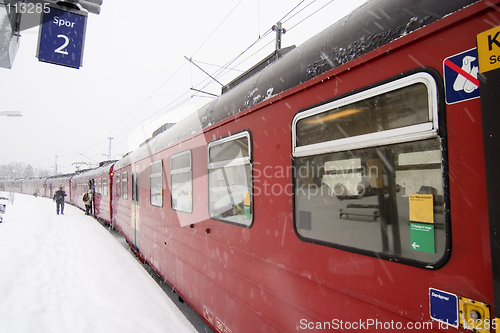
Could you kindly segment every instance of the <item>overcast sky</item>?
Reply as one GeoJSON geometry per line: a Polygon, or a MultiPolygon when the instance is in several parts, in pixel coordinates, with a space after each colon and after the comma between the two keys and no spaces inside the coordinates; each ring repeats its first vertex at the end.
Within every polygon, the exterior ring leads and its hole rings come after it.
{"type": "Polygon", "coordinates": [[[12,70],[0,68],[0,111],[17,110],[22,112],[23,118],[0,117],[0,165],[21,162],[54,172],[56,155],[58,172],[69,173],[75,170],[73,163],[84,162],[95,163],[107,159],[109,140],[112,136],[112,159],[118,159],[124,154],[135,149],[163,123],[179,121],[182,117],[200,108],[214,97],[192,91],[192,87],[219,95],[221,86],[184,58],[191,58],[207,72],[214,73],[239,55],[261,37],[265,36],[229,67],[236,69],[216,78],[224,85],[275,50],[275,33],[268,30],[285,16],[283,27],[289,31],[283,36],[282,46],[299,45],[343,17],[367,0],[295,0],[248,0],[176,1],[154,0],[140,1],[122,0],[118,1],[104,0],[100,15],[88,15],[83,65],[79,70],[40,62],[36,57],[38,27],[22,31],[20,44],[12,70]]]}

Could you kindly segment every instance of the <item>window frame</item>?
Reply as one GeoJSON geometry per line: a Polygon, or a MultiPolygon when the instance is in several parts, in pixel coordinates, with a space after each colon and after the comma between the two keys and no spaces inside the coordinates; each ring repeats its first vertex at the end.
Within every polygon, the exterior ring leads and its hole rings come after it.
{"type": "Polygon", "coordinates": [[[116,190],[116,197],[119,198],[121,197],[121,176],[118,172],[115,176],[116,190]]]}
{"type": "Polygon", "coordinates": [[[192,153],[190,148],[181,152],[174,154],[170,157],[170,176],[171,186],[173,189],[173,177],[174,175],[190,173],[191,177],[190,179],[191,183],[191,207],[190,211],[187,211],[174,208],[173,202],[174,198],[174,194],[172,190],[170,191],[171,197],[170,195],[171,201],[171,207],[173,211],[181,212],[189,214],[192,214],[193,210],[193,171],[193,166],[192,153]],[[172,164],[173,166],[172,160],[181,157],[185,155],[189,155],[189,167],[182,168],[178,169],[172,169],[172,164]]]}
{"type": "Polygon", "coordinates": [[[163,161],[164,160],[160,159],[156,161],[151,162],[149,167],[150,175],[150,202],[151,206],[159,207],[163,207],[164,202],[163,197],[164,182],[163,161]],[[159,193],[160,194],[157,194],[153,195],[153,189],[152,182],[153,178],[162,178],[160,179],[161,185],[161,189],[159,193]],[[158,165],[156,164],[160,164],[160,170],[161,172],[156,173],[152,173],[151,170],[153,166],[158,165]],[[153,203],[153,197],[159,195],[161,199],[161,204],[159,204],[153,203]]]}
{"type": "Polygon", "coordinates": [[[122,175],[122,198],[126,200],[128,200],[128,173],[126,170],[122,175]]]}
{"type": "Polygon", "coordinates": [[[446,106],[444,102],[444,90],[442,78],[438,72],[431,68],[421,68],[410,71],[389,79],[370,85],[328,101],[298,111],[292,121],[292,136],[293,208],[293,225],[295,233],[300,240],[346,251],[426,269],[438,269],[444,266],[450,258],[452,245],[451,234],[450,202],[447,142],[445,119],[446,106]],[[431,263],[405,257],[399,257],[394,255],[307,237],[302,236],[297,228],[296,180],[297,180],[294,158],[309,157],[361,149],[400,144],[437,138],[441,139],[441,172],[444,202],[444,229],[445,235],[444,250],[440,259],[431,263]],[[296,128],[298,121],[337,108],[409,86],[418,83],[426,84],[428,91],[429,121],[421,124],[405,126],[401,128],[393,129],[336,140],[329,141],[297,147],[297,132],[296,128]]]}
{"type": "Polygon", "coordinates": [[[102,177],[102,187],[103,191],[102,195],[106,197],[107,197],[109,192],[108,191],[108,180],[105,176],[103,179],[102,177]]]}
{"type": "Polygon", "coordinates": [[[250,204],[251,218],[249,223],[245,224],[221,219],[216,216],[212,216],[212,212],[210,210],[210,180],[207,181],[207,188],[208,192],[207,197],[208,201],[208,214],[210,219],[221,222],[235,225],[249,229],[253,226],[255,213],[254,210],[254,185],[253,162],[252,135],[249,129],[247,129],[234,133],[227,136],[212,140],[207,146],[207,178],[209,178],[210,170],[218,169],[222,166],[230,167],[250,165],[250,184],[248,184],[250,188],[250,204]],[[246,137],[248,141],[248,156],[236,159],[232,159],[228,164],[227,160],[214,162],[210,162],[210,149],[215,146],[237,140],[246,137]]]}
{"type": "Polygon", "coordinates": [[[139,176],[140,178],[139,172],[132,172],[131,175],[131,199],[133,204],[138,205],[139,203],[140,192],[139,183],[139,176]]]}
{"type": "Polygon", "coordinates": [[[292,157],[304,157],[314,155],[379,146],[426,139],[436,137],[439,130],[438,115],[439,105],[438,89],[435,77],[428,72],[419,72],[394,80],[367,89],[326,103],[297,113],[292,122],[292,157]],[[428,88],[429,122],[393,129],[370,133],[338,140],[329,141],[297,147],[297,124],[300,120],[326,112],[330,110],[354,103],[415,84],[422,83],[428,88]]]}

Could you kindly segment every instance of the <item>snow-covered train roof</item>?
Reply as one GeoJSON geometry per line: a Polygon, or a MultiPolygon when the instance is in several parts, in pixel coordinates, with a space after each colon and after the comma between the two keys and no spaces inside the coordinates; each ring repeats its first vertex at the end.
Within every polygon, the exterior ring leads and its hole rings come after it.
{"type": "Polygon", "coordinates": [[[249,78],[226,91],[219,97],[196,112],[149,141],[128,157],[133,161],[141,159],[163,149],[180,140],[204,129],[226,118],[236,114],[330,70],[393,41],[480,0],[397,0],[371,0],[347,16],[280,58],[249,78]]]}
{"type": "Polygon", "coordinates": [[[96,167],[97,168],[91,169],[83,170],[74,174],[72,178],[73,180],[90,178],[90,177],[109,173],[110,168],[111,168],[116,161],[112,160],[113,161],[107,161],[101,162],[100,166],[96,167]]]}

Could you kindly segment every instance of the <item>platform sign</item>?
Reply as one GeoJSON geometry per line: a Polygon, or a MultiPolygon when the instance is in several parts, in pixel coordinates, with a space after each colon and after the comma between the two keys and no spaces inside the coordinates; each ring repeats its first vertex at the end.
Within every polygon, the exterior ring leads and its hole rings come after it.
{"type": "Polygon", "coordinates": [[[443,64],[446,98],[446,104],[452,104],[480,97],[478,74],[479,68],[477,49],[476,48],[454,55],[445,59],[443,64]]]}
{"type": "Polygon", "coordinates": [[[42,13],[42,21],[40,29],[38,50],[37,54],[39,61],[51,63],[74,68],[81,67],[83,56],[83,50],[85,37],[87,13],[82,11],[57,8],[50,6],[50,11],[42,13]]]}
{"type": "Polygon", "coordinates": [[[436,289],[432,288],[429,288],[430,312],[430,317],[435,320],[447,324],[456,328],[458,328],[459,324],[459,318],[458,299],[457,295],[436,289]]]}

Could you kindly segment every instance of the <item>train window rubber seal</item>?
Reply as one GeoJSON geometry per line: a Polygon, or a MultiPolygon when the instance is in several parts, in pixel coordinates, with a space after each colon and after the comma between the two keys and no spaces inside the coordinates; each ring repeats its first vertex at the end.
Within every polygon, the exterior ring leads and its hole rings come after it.
{"type": "Polygon", "coordinates": [[[180,212],[181,213],[192,214],[193,210],[193,172],[192,153],[191,148],[177,153],[170,156],[170,180],[172,188],[170,192],[171,206],[172,211],[180,212]],[[186,174],[191,173],[191,206],[190,211],[182,210],[174,208],[173,179],[173,175],[186,174]],[[184,167],[180,168],[173,168],[173,164],[172,161],[176,158],[182,157],[186,155],[190,156],[189,157],[189,166],[184,167]]]}
{"type": "MultiPolygon", "coordinates": [[[[444,101],[444,84],[441,74],[433,68],[427,67],[419,67],[392,77],[335,97],[299,110],[295,115],[291,125],[291,132],[292,150],[291,159],[293,195],[292,201],[293,211],[293,225],[296,236],[302,241],[376,258],[429,270],[435,270],[443,267],[450,259],[452,250],[451,227],[451,219],[449,183],[449,174],[446,127],[446,105],[444,101]],[[335,103],[340,104],[344,101],[360,99],[355,96],[363,93],[370,97],[370,92],[366,93],[372,89],[383,89],[384,86],[389,87],[400,80],[405,80],[414,75],[431,78],[435,87],[435,101],[437,108],[433,113],[432,123],[435,128],[434,135],[441,140],[441,152],[442,160],[441,165],[442,173],[441,171],[444,202],[444,233],[445,237],[444,248],[441,258],[433,262],[424,262],[387,253],[373,251],[311,238],[304,237],[298,230],[297,225],[296,180],[295,160],[305,154],[299,150],[298,155],[296,152],[296,128],[295,128],[297,121],[317,112],[319,108],[326,109],[328,104],[335,103]]],[[[324,154],[329,150],[317,146],[316,154],[324,154]]],[[[352,146],[359,148],[359,141],[352,146]]],[[[339,148],[332,151],[346,151],[339,148]]],[[[412,140],[408,136],[406,140],[412,140]]]]}
{"type": "Polygon", "coordinates": [[[162,208],[163,208],[164,203],[163,194],[164,174],[163,167],[163,161],[164,160],[160,159],[150,163],[149,167],[150,175],[149,173],[150,185],[150,205],[155,207],[162,208]],[[153,194],[153,188],[152,183],[153,179],[159,178],[160,176],[161,178],[160,183],[162,187],[158,193],[153,194]],[[160,167],[160,168],[159,172],[153,173],[152,174],[151,170],[154,166],[156,168],[159,163],[160,167]],[[153,198],[158,198],[156,197],[160,197],[161,201],[161,204],[157,203],[153,203],[153,198]]]}
{"type": "MultiPolygon", "coordinates": [[[[250,189],[251,211],[251,219],[249,224],[244,224],[218,218],[210,213],[210,205],[208,205],[208,212],[210,219],[221,222],[249,229],[252,227],[255,220],[254,193],[254,178],[253,155],[253,136],[249,128],[221,137],[215,139],[209,142],[207,146],[207,179],[209,176],[209,172],[211,168],[216,168],[221,165],[232,166],[250,165],[250,189]],[[226,162],[210,162],[210,148],[214,146],[236,140],[245,137],[248,139],[248,157],[242,158],[238,161],[227,164],[224,164],[226,162]]],[[[209,201],[210,193],[210,182],[207,180],[207,198],[209,201]]]]}

